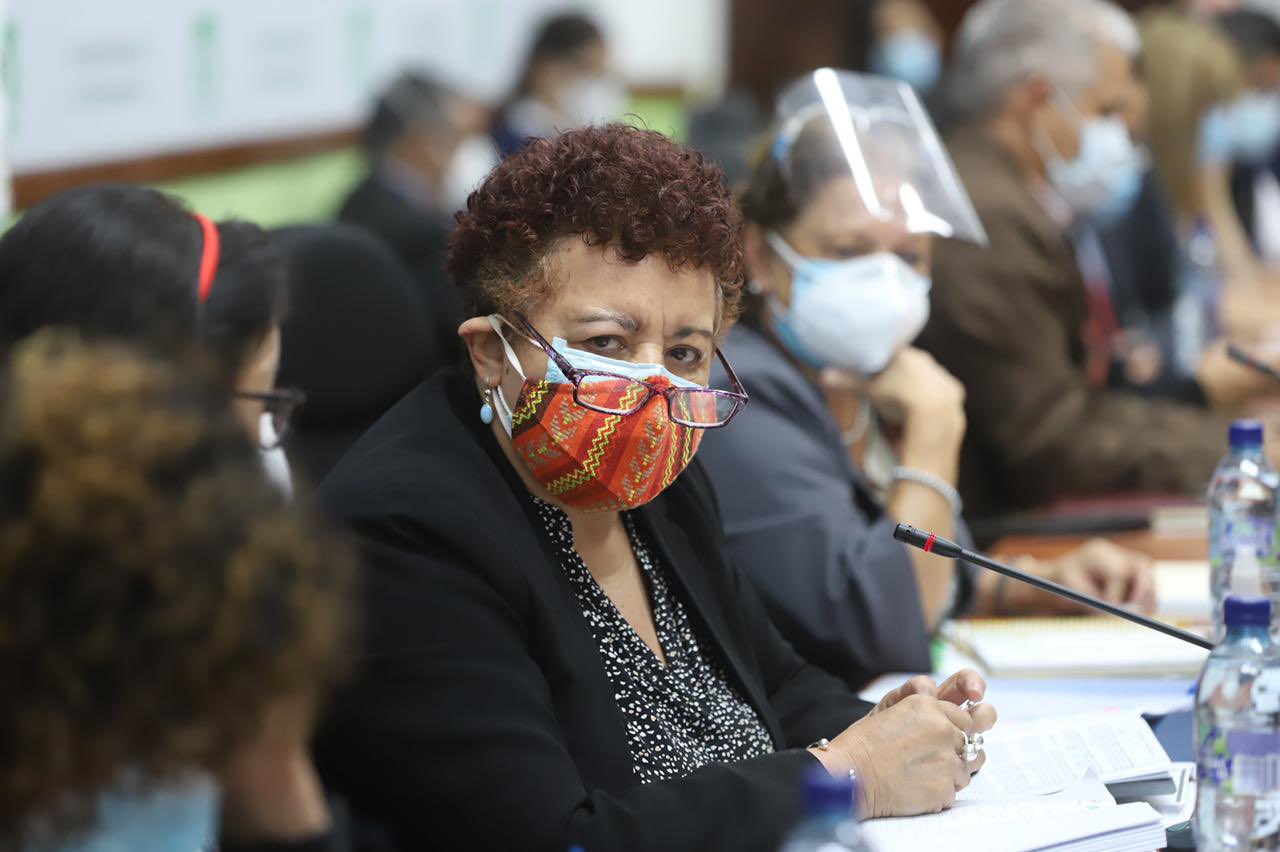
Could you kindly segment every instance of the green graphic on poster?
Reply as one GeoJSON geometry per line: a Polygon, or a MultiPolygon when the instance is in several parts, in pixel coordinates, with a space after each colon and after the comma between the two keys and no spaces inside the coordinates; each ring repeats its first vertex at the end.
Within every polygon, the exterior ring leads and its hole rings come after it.
{"type": "Polygon", "coordinates": [[[345,21],[346,49],[349,78],[354,88],[361,93],[365,92],[371,83],[373,74],[374,56],[375,13],[371,5],[364,3],[353,7],[348,10],[345,21]]]}
{"type": "Polygon", "coordinates": [[[21,93],[19,69],[20,44],[19,29],[15,21],[9,20],[4,24],[3,42],[0,48],[3,52],[3,56],[0,60],[0,72],[3,76],[3,94],[6,106],[5,127],[8,139],[12,139],[17,131],[20,113],[20,97],[21,93]]]}
{"type": "Polygon", "coordinates": [[[193,22],[192,33],[194,67],[192,96],[193,112],[202,116],[210,116],[216,113],[218,104],[217,91],[217,58],[220,27],[220,23],[216,13],[209,9],[197,15],[193,22]]]}

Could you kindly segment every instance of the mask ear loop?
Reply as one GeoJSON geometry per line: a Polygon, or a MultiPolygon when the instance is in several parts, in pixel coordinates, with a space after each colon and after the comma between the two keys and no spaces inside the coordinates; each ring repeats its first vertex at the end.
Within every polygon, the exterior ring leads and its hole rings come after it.
{"type": "Polygon", "coordinates": [[[781,258],[794,273],[806,264],[805,259],[796,252],[782,236],[773,230],[768,230],[765,234],[765,239],[768,244],[781,258]]]}
{"type": "MultiPolygon", "coordinates": [[[[485,402],[481,410],[481,420],[490,424],[495,412],[508,437],[513,435],[513,412],[506,399],[500,383],[485,390],[485,402]],[[495,400],[497,405],[492,405],[495,400]]],[[[490,314],[487,319],[500,340],[507,357],[524,382],[528,379],[516,354],[504,335],[502,327],[504,324],[514,329],[506,319],[497,314],[490,314]]]]}

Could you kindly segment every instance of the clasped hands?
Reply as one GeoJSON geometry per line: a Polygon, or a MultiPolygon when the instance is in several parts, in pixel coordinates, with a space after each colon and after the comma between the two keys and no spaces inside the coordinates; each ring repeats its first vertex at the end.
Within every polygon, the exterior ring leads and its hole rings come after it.
{"type": "Polygon", "coordinates": [[[986,682],[976,671],[965,669],[937,685],[930,677],[916,676],[883,697],[868,715],[833,738],[825,750],[810,749],[832,775],[843,775],[853,769],[858,777],[860,808],[864,817],[904,816],[942,811],[952,805],[958,792],[968,786],[971,777],[986,761],[980,750],[972,761],[965,755],[971,737],[991,729],[998,717],[993,706],[981,703],[986,691],[986,682]]]}

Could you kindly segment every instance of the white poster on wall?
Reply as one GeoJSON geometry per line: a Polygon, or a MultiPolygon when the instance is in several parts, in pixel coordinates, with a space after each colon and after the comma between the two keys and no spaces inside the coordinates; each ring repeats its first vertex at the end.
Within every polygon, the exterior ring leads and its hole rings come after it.
{"type": "Polygon", "coordinates": [[[402,68],[423,69],[488,102],[499,102],[514,85],[540,20],[554,11],[576,10],[595,15],[611,41],[618,70],[634,82],[682,82],[674,76],[697,76],[717,47],[716,28],[724,28],[725,0],[415,0],[0,0],[9,4],[10,18],[3,30],[5,82],[8,95],[10,160],[15,172],[25,173],[349,128],[361,122],[373,94],[402,68]]]}

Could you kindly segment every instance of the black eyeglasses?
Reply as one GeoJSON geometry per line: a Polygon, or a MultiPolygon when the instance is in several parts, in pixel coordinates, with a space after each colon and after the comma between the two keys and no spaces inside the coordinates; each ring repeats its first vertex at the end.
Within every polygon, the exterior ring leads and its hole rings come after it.
{"type": "Polygon", "coordinates": [[[662,387],[649,382],[608,372],[578,370],[551,346],[523,315],[516,314],[531,342],[543,349],[573,384],[575,401],[583,407],[606,414],[627,416],[636,413],[655,395],[662,395],[666,401],[669,418],[677,424],[694,428],[707,429],[723,427],[744,408],[748,401],[746,392],[725,356],[717,346],[715,350],[734,389],[730,391],[706,388],[662,387]]]}
{"type": "Polygon", "coordinates": [[[236,399],[248,400],[262,403],[264,412],[270,416],[274,435],[259,435],[259,446],[265,450],[274,450],[281,446],[291,431],[293,419],[297,411],[306,401],[305,393],[297,389],[277,389],[264,392],[236,391],[233,395],[236,399]]]}

